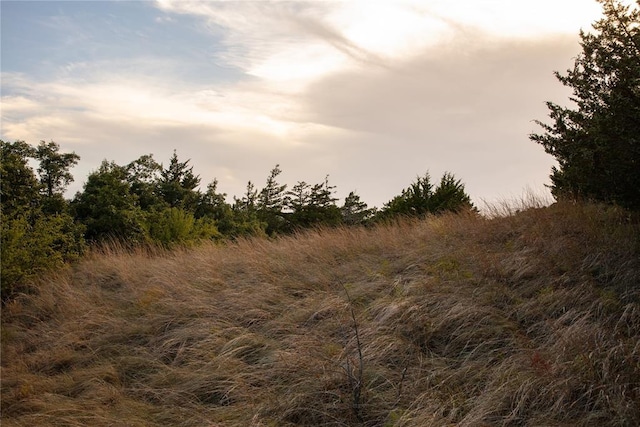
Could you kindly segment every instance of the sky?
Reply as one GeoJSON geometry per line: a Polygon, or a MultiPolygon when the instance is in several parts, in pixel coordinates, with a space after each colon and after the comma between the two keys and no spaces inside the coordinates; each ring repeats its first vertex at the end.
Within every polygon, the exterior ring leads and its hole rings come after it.
{"type": "Polygon", "coordinates": [[[528,137],[543,130],[534,121],[548,122],[547,100],[569,106],[570,90],[559,83],[552,72],[566,72],[580,52],[579,34],[603,15],[596,0],[512,0],[192,1],[184,0],[130,1],[0,1],[1,36],[1,140],[23,140],[31,144],[54,140],[64,152],[74,151],[82,158],[72,172],[76,180],[68,189],[70,198],[105,159],[124,165],[148,153],[166,165],[175,149],[180,160],[189,159],[203,186],[217,178],[219,190],[228,194],[228,202],[242,195],[249,180],[261,189],[276,163],[283,169],[278,181],[291,187],[298,182],[321,183],[327,175],[341,201],[353,190],[370,206],[380,207],[428,171],[435,182],[448,170],[463,182],[476,206],[518,197],[528,192],[544,195],[554,159],[528,137]]]}

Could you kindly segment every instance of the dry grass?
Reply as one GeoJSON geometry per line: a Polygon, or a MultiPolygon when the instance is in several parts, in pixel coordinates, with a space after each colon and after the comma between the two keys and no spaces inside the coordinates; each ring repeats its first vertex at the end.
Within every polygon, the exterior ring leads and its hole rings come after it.
{"type": "Polygon", "coordinates": [[[311,232],[274,241],[248,240],[225,246],[210,245],[174,252],[104,249],[70,270],[40,280],[38,295],[22,297],[2,309],[2,425],[7,426],[463,426],[583,425],[640,426],[640,234],[637,220],[616,209],[593,205],[558,205],[525,209],[518,213],[495,209],[491,219],[469,215],[447,216],[369,229],[345,229],[311,232]]]}

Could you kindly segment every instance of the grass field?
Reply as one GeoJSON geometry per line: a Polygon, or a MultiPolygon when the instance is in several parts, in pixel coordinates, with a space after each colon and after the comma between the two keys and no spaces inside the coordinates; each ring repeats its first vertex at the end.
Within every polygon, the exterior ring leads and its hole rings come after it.
{"type": "Polygon", "coordinates": [[[94,251],[75,267],[43,278],[34,284],[38,292],[7,304],[2,311],[2,426],[598,426],[640,426],[640,228],[638,219],[619,209],[599,205],[567,203],[521,210],[494,209],[490,217],[470,214],[449,215],[370,228],[320,230],[274,240],[258,239],[172,251],[142,249],[132,252],[112,247],[94,251]]]}

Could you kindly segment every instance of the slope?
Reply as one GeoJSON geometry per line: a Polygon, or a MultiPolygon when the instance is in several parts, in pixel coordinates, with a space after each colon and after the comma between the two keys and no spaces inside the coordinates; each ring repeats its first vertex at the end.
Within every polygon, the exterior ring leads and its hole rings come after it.
{"type": "Polygon", "coordinates": [[[442,216],[367,229],[322,230],[274,240],[247,240],[224,246],[210,245],[170,252],[108,248],[95,253],[70,270],[40,279],[35,295],[21,297],[2,309],[2,425],[8,426],[339,426],[640,425],[640,236],[637,218],[616,208],[587,204],[557,204],[491,218],[468,214],[442,216]]]}

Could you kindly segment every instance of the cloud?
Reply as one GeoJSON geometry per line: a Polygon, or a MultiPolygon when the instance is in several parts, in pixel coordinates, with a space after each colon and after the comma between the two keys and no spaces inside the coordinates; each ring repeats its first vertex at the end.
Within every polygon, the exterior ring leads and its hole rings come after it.
{"type": "Polygon", "coordinates": [[[318,25],[311,23],[320,21],[330,8],[328,3],[316,2],[201,2],[166,0],[156,1],[157,6],[166,13],[187,14],[201,17],[208,22],[211,33],[222,36],[221,44],[225,48],[216,53],[217,58],[227,64],[243,70],[249,75],[277,80],[306,79],[326,70],[336,68],[344,59],[342,54],[318,39],[318,25]]]}
{"type": "Polygon", "coordinates": [[[39,82],[22,75],[3,73],[3,82],[13,95],[3,95],[3,138],[10,140],[20,139],[33,143],[43,140],[56,140],[64,149],[76,151],[83,158],[73,174],[80,177],[71,192],[79,190],[83,178],[105,158],[121,164],[127,163],[146,153],[154,153],[159,161],[166,160],[174,148],[178,150],[181,157],[192,158],[195,169],[200,172],[204,183],[219,177],[221,190],[239,196],[247,180],[262,181],[272,166],[279,163],[294,165],[291,170],[299,173],[299,179],[306,175],[304,167],[294,159],[307,158],[315,149],[309,142],[310,134],[319,139],[334,139],[342,132],[320,124],[290,120],[288,111],[297,109],[296,100],[252,82],[239,82],[214,87],[176,83],[133,74],[117,76],[110,74],[86,81],[65,81],[39,82]]]}
{"type": "Polygon", "coordinates": [[[325,124],[353,130],[413,137],[427,129],[444,125],[454,131],[459,130],[454,124],[460,121],[476,125],[493,123],[496,127],[531,110],[531,101],[541,90],[548,92],[559,85],[551,74],[553,70],[566,68],[575,54],[577,41],[573,35],[528,41],[511,41],[490,39],[478,34],[471,41],[466,38],[442,47],[427,49],[386,69],[347,71],[330,75],[311,84],[305,92],[305,114],[306,120],[319,121],[325,124]]]}
{"type": "Polygon", "coordinates": [[[347,130],[359,136],[347,142],[358,146],[350,160],[340,163],[357,175],[361,169],[364,174],[382,176],[397,192],[419,173],[430,169],[435,175],[450,169],[462,177],[476,197],[495,198],[506,192],[516,192],[526,186],[546,181],[552,159],[538,146],[528,140],[528,133],[541,130],[533,123],[533,119],[545,119],[547,113],[544,100],[562,101],[569,94],[552,75],[552,70],[564,70],[569,66],[577,45],[576,36],[557,37],[527,41],[502,41],[476,34],[474,44],[467,40],[459,40],[443,47],[427,49],[404,61],[399,61],[390,69],[338,73],[312,83],[305,93],[301,117],[305,120],[347,130]]]}
{"type": "Polygon", "coordinates": [[[514,1],[494,0],[464,0],[453,2],[445,0],[431,0],[427,2],[417,1],[411,3],[417,10],[423,10],[445,21],[458,31],[481,31],[489,35],[507,38],[534,38],[544,34],[573,34],[581,27],[587,26],[601,15],[601,6],[594,0],[527,0],[514,1]]]}
{"type": "Polygon", "coordinates": [[[390,2],[348,1],[326,2],[287,2],[277,1],[243,2],[220,1],[212,2],[177,0],[157,0],[155,4],[166,13],[187,14],[201,17],[209,22],[211,31],[222,36],[226,51],[218,53],[223,60],[244,70],[249,74],[270,79],[314,78],[359,65],[378,65],[412,56],[414,52],[438,45],[464,33],[481,33],[498,38],[528,38],[551,34],[577,34],[577,28],[590,24],[600,14],[600,6],[593,0],[566,0],[559,4],[556,0],[525,0],[517,3],[500,0],[459,0],[454,3],[443,0],[401,0],[390,2]]]}
{"type": "MultiPolygon", "coordinates": [[[[516,38],[491,30],[506,18],[496,18],[497,1],[455,2],[467,8],[457,13],[449,1],[420,2],[201,2],[162,0],[154,4],[163,14],[150,19],[156,27],[148,27],[150,53],[65,62],[62,72],[47,80],[20,73],[2,73],[3,139],[54,140],[81,155],[81,164],[73,171],[80,181],[105,158],[124,164],[146,153],[154,153],[158,161],[166,161],[175,147],[181,157],[189,158],[205,184],[217,176],[222,191],[240,196],[248,179],[261,186],[271,167],[280,162],[283,170],[282,181],[293,185],[296,181],[320,182],[327,173],[342,197],[356,189],[369,204],[380,206],[402,190],[418,175],[429,169],[436,180],[445,169],[457,173],[475,197],[492,198],[546,181],[552,159],[526,137],[537,128],[531,121],[546,117],[545,100],[566,100],[566,92],[550,73],[567,68],[578,48],[575,30],[568,36],[555,33],[561,24],[532,39],[523,14],[512,17],[522,30],[516,38]],[[152,43],[170,43],[170,33],[160,37],[158,28],[181,33],[174,55],[152,43]],[[191,31],[199,33],[197,48],[188,55],[178,54],[193,48],[191,31]],[[185,16],[202,19],[194,26],[185,26],[185,16]],[[480,15],[494,20],[477,21],[480,15]]],[[[533,6],[523,6],[533,16],[533,6]]],[[[546,0],[538,7],[551,8],[546,0]]],[[[114,44],[107,52],[119,50],[114,44]]]]}

